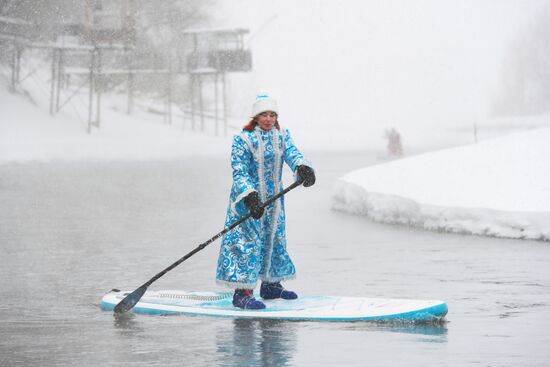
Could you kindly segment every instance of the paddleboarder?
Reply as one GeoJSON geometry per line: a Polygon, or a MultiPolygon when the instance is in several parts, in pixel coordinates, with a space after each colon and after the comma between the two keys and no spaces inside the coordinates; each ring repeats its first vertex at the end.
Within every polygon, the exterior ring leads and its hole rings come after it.
{"type": "Polygon", "coordinates": [[[305,187],[312,186],[315,182],[314,170],[296,146],[288,129],[281,128],[278,119],[278,108],[276,100],[267,95],[259,95],[252,107],[253,117],[233,139],[231,158],[233,181],[225,223],[227,227],[249,213],[253,217],[224,235],[219,254],[216,277],[218,283],[234,289],[233,306],[244,309],[263,309],[266,305],[253,297],[253,290],[261,280],[260,295],[263,299],[280,298],[290,300],[298,298],[297,294],[284,288],[281,282],[295,277],[296,269],[286,249],[285,213],[283,197],[264,208],[263,202],[282,191],[282,167],[284,161],[295,174],[295,179],[302,182],[305,187]]]}

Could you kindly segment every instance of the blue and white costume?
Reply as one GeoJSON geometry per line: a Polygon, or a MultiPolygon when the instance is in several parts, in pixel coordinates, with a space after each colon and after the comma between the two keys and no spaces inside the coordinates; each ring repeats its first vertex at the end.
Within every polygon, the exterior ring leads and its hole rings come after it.
{"type": "MultiPolygon", "coordinates": [[[[286,238],[284,200],[281,198],[265,208],[265,214],[258,220],[251,218],[229,232],[223,237],[218,260],[216,279],[218,283],[236,289],[254,289],[258,280],[276,282],[295,278],[295,267],[286,249],[286,238]]],[[[304,164],[309,165],[295,145],[288,130],[273,128],[267,132],[256,126],[252,132],[244,130],[233,138],[231,161],[233,173],[233,182],[225,224],[226,227],[234,223],[249,212],[243,199],[254,191],[258,192],[262,202],[283,190],[282,179],[283,160],[295,172],[297,166],[304,164]]]]}

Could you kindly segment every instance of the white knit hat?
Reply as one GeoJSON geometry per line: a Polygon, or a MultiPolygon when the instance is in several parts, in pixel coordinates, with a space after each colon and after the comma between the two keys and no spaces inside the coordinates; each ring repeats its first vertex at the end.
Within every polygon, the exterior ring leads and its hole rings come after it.
{"type": "Polygon", "coordinates": [[[268,111],[272,111],[273,112],[278,113],[277,101],[266,94],[261,94],[257,96],[252,109],[252,116],[256,116],[261,113],[268,111]]]}

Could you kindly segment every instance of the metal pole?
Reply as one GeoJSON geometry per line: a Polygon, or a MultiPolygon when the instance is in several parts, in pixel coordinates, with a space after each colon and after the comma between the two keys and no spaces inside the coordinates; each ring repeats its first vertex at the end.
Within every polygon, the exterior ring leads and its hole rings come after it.
{"type": "Polygon", "coordinates": [[[14,41],[12,49],[11,60],[11,82],[10,89],[15,92],[16,76],[15,78],[16,72],[16,56],[17,50],[16,41],[14,41]]]}
{"type": "Polygon", "coordinates": [[[224,71],[222,74],[222,94],[223,112],[224,132],[224,136],[227,136],[227,110],[226,106],[227,106],[226,85],[226,74],[224,71]]]}
{"type": "Polygon", "coordinates": [[[56,112],[59,112],[60,100],[60,92],[62,81],[62,76],[63,56],[63,49],[60,48],[58,51],[57,76],[56,97],[56,108],[55,106],[56,112]]]}
{"type": "Polygon", "coordinates": [[[168,70],[166,74],[165,85],[165,92],[164,107],[165,105],[164,114],[164,122],[171,125],[171,118],[172,112],[171,114],[172,96],[171,84],[172,74],[172,64],[171,55],[168,55],[168,70]]]}
{"type": "Polygon", "coordinates": [[[166,124],[168,123],[168,101],[167,103],[168,97],[168,93],[167,80],[165,80],[165,92],[163,95],[163,100],[162,98],[163,104],[163,114],[162,112],[163,119],[163,123],[166,124]]]}
{"type": "Polygon", "coordinates": [[[100,127],[101,97],[101,62],[102,64],[101,56],[102,58],[101,48],[97,48],[97,69],[95,87],[97,95],[96,114],[96,125],[98,129],[100,127]]]}
{"type": "MultiPolygon", "coordinates": [[[[167,124],[167,118],[168,102],[167,104],[168,96],[168,88],[167,84],[168,84],[167,76],[165,75],[164,74],[165,80],[165,88],[163,96],[162,94],[163,110],[162,116],[163,118],[163,124],[167,124]]],[[[159,74],[159,78],[161,75],[163,74],[159,74]]]]}
{"type": "Polygon", "coordinates": [[[23,51],[23,48],[21,47],[17,47],[16,50],[17,50],[16,57],[16,83],[18,83],[20,82],[20,78],[21,60],[21,55],[23,51]]]}
{"type": "Polygon", "coordinates": [[[128,51],[126,55],[128,71],[127,90],[128,95],[127,108],[127,114],[131,114],[133,110],[133,97],[134,81],[133,68],[133,64],[130,53],[128,51]]]}
{"type": "Polygon", "coordinates": [[[133,96],[134,82],[134,78],[132,70],[128,70],[128,86],[127,84],[128,91],[128,100],[127,113],[131,115],[133,108],[133,96]]]}
{"type": "Polygon", "coordinates": [[[215,93],[214,110],[215,114],[214,112],[215,117],[214,118],[215,130],[215,134],[217,137],[219,133],[218,120],[218,79],[218,72],[216,72],[215,75],[215,79],[214,83],[215,87],[214,95],[215,93]]]}
{"type": "Polygon", "coordinates": [[[190,74],[190,100],[191,104],[190,105],[191,109],[191,113],[192,131],[196,130],[195,129],[195,104],[194,102],[195,98],[194,93],[195,95],[195,78],[194,74],[190,74]]]}
{"type": "Polygon", "coordinates": [[[201,131],[204,132],[204,127],[205,129],[204,122],[204,112],[202,86],[202,75],[199,75],[198,79],[199,89],[198,94],[199,92],[199,103],[200,117],[201,127],[201,131]]]}
{"type": "Polygon", "coordinates": [[[171,61],[170,63],[168,75],[168,85],[167,83],[168,91],[168,118],[168,124],[170,124],[171,126],[172,120],[172,85],[171,83],[173,75],[172,70],[171,61]]]}
{"type": "Polygon", "coordinates": [[[56,62],[57,50],[54,48],[52,48],[52,54],[51,75],[51,79],[50,100],[50,115],[54,115],[54,96],[55,92],[56,70],[56,62]]]}
{"type": "Polygon", "coordinates": [[[89,85],[89,98],[88,121],[88,128],[87,132],[91,134],[92,120],[93,98],[93,86],[94,82],[95,54],[95,49],[90,50],[90,62],[89,85]]]}

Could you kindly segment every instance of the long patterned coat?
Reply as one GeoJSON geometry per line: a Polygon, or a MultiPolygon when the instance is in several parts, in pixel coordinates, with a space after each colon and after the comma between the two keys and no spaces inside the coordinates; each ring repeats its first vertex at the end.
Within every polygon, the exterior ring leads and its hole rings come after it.
{"type": "MultiPolygon", "coordinates": [[[[258,280],[273,282],[295,278],[295,267],[286,249],[286,238],[284,200],[280,199],[266,207],[264,214],[259,220],[251,218],[229,232],[223,237],[218,260],[216,279],[218,283],[233,288],[254,289],[258,280]]],[[[233,173],[233,182],[225,224],[226,228],[249,212],[243,199],[254,190],[258,192],[263,202],[283,190],[282,179],[282,169],[284,160],[294,173],[297,166],[306,163],[303,156],[294,143],[288,130],[273,128],[269,132],[257,127],[251,132],[244,130],[233,138],[231,161],[233,173]]]]}

